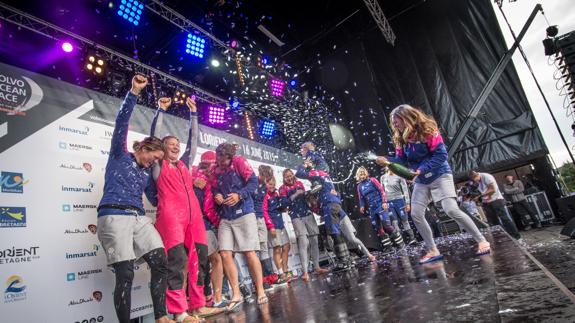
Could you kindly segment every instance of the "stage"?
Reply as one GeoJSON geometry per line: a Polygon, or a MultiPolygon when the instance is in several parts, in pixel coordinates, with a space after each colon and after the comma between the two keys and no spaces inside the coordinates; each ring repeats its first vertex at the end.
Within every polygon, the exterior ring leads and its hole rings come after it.
{"type": "Polygon", "coordinates": [[[492,245],[492,255],[475,258],[472,239],[466,235],[453,235],[439,241],[438,247],[445,256],[443,261],[427,265],[416,265],[416,260],[421,251],[421,247],[410,248],[396,254],[385,256],[379,255],[377,264],[368,264],[363,260],[359,262],[356,270],[322,277],[313,276],[312,281],[308,283],[298,280],[292,282],[289,287],[278,287],[269,294],[269,304],[258,307],[252,299],[246,301],[238,312],[211,318],[208,322],[418,322],[542,322],[575,322],[575,296],[515,241],[501,229],[495,228],[485,234],[492,245]]]}

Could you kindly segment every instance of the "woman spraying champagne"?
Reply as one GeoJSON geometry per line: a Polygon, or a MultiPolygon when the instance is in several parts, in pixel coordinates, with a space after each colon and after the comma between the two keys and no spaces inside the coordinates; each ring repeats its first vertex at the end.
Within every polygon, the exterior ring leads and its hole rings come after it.
{"type": "Polygon", "coordinates": [[[459,226],[472,235],[478,243],[477,255],[482,255],[490,252],[490,245],[467,214],[459,209],[456,200],[456,195],[451,168],[447,161],[448,157],[447,150],[434,119],[419,110],[407,105],[400,105],[393,110],[390,116],[393,133],[393,139],[396,146],[396,154],[395,158],[378,157],[375,162],[381,166],[389,166],[395,163],[406,165],[413,170],[415,184],[412,195],[411,202],[412,218],[426,245],[427,253],[420,259],[420,263],[426,263],[438,260],[443,258],[435,244],[430,226],[425,217],[425,209],[431,201],[440,203],[446,214],[455,220],[459,226]]]}

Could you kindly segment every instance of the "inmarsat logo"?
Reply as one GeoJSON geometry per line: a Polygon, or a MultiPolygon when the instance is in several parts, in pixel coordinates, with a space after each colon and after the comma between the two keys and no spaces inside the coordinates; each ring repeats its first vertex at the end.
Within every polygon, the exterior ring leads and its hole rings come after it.
{"type": "Polygon", "coordinates": [[[64,132],[72,133],[82,135],[88,135],[90,131],[90,128],[86,126],[80,129],[59,125],[59,126],[58,130],[64,132]]]}
{"type": "Polygon", "coordinates": [[[87,186],[83,187],[75,186],[66,186],[62,185],[61,187],[62,191],[67,192],[89,193],[91,193],[93,188],[94,188],[94,183],[90,182],[88,182],[87,186]]]}
{"type": "Polygon", "coordinates": [[[11,75],[8,73],[0,72],[0,111],[5,112],[10,115],[16,115],[25,116],[27,111],[38,105],[42,100],[44,95],[43,91],[37,83],[28,77],[11,75]]]}

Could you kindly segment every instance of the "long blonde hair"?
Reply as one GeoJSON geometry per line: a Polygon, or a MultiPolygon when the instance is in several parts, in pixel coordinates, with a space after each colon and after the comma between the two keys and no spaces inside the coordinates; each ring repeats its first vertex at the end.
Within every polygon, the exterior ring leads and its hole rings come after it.
{"type": "Polygon", "coordinates": [[[420,141],[425,141],[425,138],[438,132],[438,126],[435,120],[430,116],[418,109],[406,104],[404,104],[395,108],[390,115],[390,122],[393,132],[393,141],[396,147],[402,147],[407,144],[408,140],[414,138],[420,141]],[[399,118],[403,121],[405,129],[402,133],[393,126],[393,118],[395,117],[399,118]]]}
{"type": "Polygon", "coordinates": [[[369,173],[367,169],[365,167],[361,166],[357,169],[355,176],[356,181],[359,182],[361,181],[359,175],[361,172],[365,172],[368,179],[369,177],[369,173]]]}

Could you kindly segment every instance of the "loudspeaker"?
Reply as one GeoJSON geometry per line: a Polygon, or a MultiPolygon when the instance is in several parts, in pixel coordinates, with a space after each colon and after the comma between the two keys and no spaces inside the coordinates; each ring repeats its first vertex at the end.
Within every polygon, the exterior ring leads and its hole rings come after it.
{"type": "Polygon", "coordinates": [[[563,222],[569,222],[571,219],[575,217],[575,196],[567,196],[569,197],[558,198],[555,200],[559,210],[560,216],[563,222]]]}
{"type": "Polygon", "coordinates": [[[563,235],[568,236],[572,238],[575,238],[575,217],[574,217],[564,226],[560,233],[563,235]]]}

